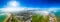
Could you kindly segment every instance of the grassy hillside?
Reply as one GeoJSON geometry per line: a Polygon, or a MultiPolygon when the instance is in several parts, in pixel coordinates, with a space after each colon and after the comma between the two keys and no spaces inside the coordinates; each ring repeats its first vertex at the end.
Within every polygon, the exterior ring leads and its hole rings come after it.
{"type": "Polygon", "coordinates": [[[32,22],[49,22],[49,16],[46,16],[44,19],[44,16],[39,14],[36,14],[32,16],[32,22]]]}

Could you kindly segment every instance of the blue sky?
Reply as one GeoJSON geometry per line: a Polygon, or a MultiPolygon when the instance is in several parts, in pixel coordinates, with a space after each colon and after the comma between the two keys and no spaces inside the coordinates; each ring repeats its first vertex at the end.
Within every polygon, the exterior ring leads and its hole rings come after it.
{"type": "MultiPolygon", "coordinates": [[[[59,8],[60,6],[60,0],[15,0],[19,2],[22,7],[27,7],[30,8],[28,7],[37,8],[59,8]]],[[[7,2],[11,1],[9,0],[0,0],[0,8],[4,8],[4,5],[7,5],[7,2]]]]}

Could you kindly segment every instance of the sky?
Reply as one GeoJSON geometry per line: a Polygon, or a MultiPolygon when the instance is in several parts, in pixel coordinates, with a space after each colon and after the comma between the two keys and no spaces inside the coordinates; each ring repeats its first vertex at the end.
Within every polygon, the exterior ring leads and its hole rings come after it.
{"type": "MultiPolygon", "coordinates": [[[[20,3],[19,4],[19,5],[24,8],[24,7],[29,8],[59,8],[60,6],[60,0],[14,0],[20,3]]],[[[13,0],[0,0],[0,8],[6,8],[3,6],[7,5],[8,2],[13,0]]]]}

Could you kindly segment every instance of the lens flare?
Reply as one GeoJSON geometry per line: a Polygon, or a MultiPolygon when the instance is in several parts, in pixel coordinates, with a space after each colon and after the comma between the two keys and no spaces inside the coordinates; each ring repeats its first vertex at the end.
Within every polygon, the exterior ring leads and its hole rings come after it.
{"type": "Polygon", "coordinates": [[[20,4],[16,1],[11,1],[7,3],[7,6],[16,7],[20,6],[18,5],[20,4]]]}

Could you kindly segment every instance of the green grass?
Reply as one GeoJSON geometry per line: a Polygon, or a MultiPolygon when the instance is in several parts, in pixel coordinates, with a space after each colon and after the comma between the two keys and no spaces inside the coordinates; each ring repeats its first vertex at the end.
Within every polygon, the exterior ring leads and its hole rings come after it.
{"type": "Polygon", "coordinates": [[[11,13],[12,15],[11,14],[12,18],[12,21],[14,22],[18,22],[18,20],[14,14],[15,13],[11,13]]]}
{"type": "Polygon", "coordinates": [[[15,16],[12,18],[13,22],[18,22],[17,18],[15,16]]]}
{"type": "Polygon", "coordinates": [[[49,16],[46,16],[44,19],[44,16],[39,14],[36,14],[32,16],[32,22],[49,22],[49,16]]]}

